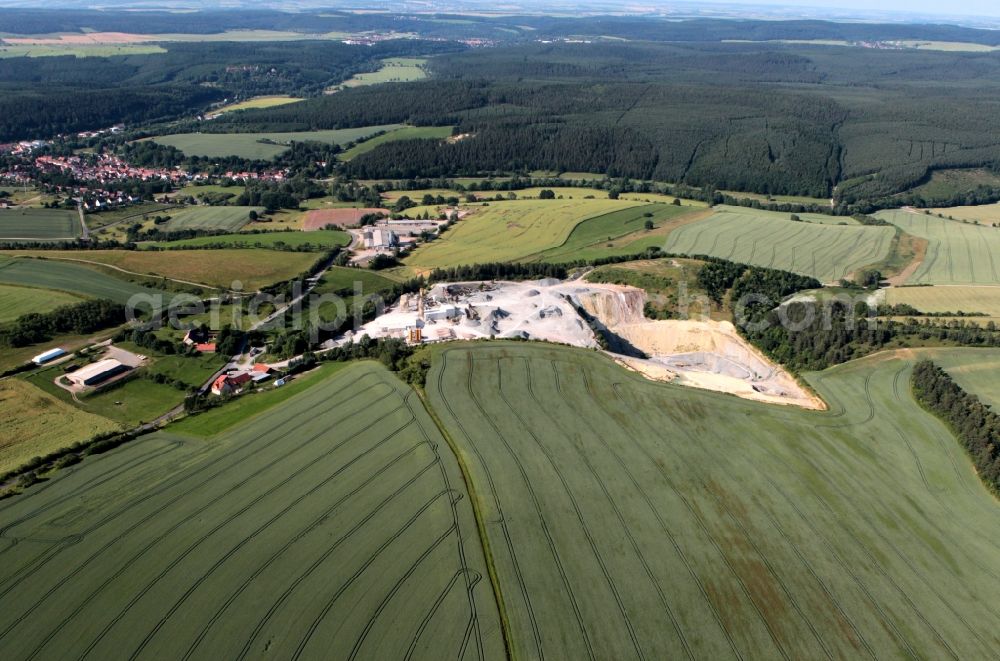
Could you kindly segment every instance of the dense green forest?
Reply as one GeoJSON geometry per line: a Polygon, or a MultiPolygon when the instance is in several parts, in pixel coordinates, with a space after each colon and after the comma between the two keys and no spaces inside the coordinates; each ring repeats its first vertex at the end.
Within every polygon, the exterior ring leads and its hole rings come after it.
{"type": "Polygon", "coordinates": [[[357,89],[305,103],[233,116],[211,128],[321,129],[399,122],[423,125],[456,125],[455,132],[470,136],[454,143],[424,140],[387,143],[350,161],[350,172],[362,178],[438,176],[538,169],[580,171],[774,194],[836,195],[839,201],[865,209],[865,203],[904,191],[925,180],[935,168],[994,167],[1000,160],[1000,125],[991,109],[1000,95],[1000,57],[992,53],[952,53],[770,44],[540,44],[463,52],[432,59],[433,81],[357,89]]]}
{"type": "Polygon", "coordinates": [[[320,95],[324,89],[357,73],[378,70],[382,58],[440,53],[461,49],[457,43],[410,40],[392,40],[372,46],[352,45],[329,41],[258,43],[167,43],[167,53],[105,57],[20,57],[3,59],[0,68],[0,141],[51,137],[57,134],[104,128],[121,121],[131,124],[169,120],[204,110],[210,103],[233,97],[243,98],[271,94],[320,95]]]}

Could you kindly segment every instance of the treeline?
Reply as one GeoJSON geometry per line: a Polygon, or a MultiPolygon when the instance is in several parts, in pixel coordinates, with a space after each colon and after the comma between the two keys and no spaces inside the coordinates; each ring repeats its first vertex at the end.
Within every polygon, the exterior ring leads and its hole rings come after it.
{"type": "Polygon", "coordinates": [[[84,334],[91,333],[125,323],[127,319],[125,306],[105,299],[98,299],[59,307],[49,313],[29,313],[0,328],[0,346],[12,348],[28,346],[46,341],[59,334],[84,334]]]}
{"type": "Polygon", "coordinates": [[[545,263],[498,263],[476,264],[434,269],[428,277],[428,282],[457,281],[499,280],[525,280],[545,278],[566,279],[567,273],[565,266],[545,263]]]}
{"type": "Polygon", "coordinates": [[[914,366],[911,378],[912,387],[916,400],[944,421],[956,435],[959,441],[969,454],[980,477],[992,492],[1000,491],[1000,417],[974,395],[965,391],[953,380],[949,374],[929,360],[921,360],[914,366]]]}

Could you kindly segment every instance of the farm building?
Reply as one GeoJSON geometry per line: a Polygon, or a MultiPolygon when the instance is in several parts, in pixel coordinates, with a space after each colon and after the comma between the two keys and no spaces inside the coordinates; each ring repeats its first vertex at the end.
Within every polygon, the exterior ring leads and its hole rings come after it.
{"type": "Polygon", "coordinates": [[[41,365],[63,356],[66,355],[66,351],[61,348],[55,348],[34,356],[31,360],[36,365],[41,365]]]}
{"type": "Polygon", "coordinates": [[[85,387],[98,385],[114,377],[131,370],[132,368],[114,359],[107,359],[83,367],[68,375],[66,378],[75,385],[81,387],[85,387]]]}
{"type": "Polygon", "coordinates": [[[252,376],[249,372],[232,375],[222,375],[217,378],[213,384],[211,389],[212,393],[218,396],[222,396],[232,394],[252,380],[252,376]]]}

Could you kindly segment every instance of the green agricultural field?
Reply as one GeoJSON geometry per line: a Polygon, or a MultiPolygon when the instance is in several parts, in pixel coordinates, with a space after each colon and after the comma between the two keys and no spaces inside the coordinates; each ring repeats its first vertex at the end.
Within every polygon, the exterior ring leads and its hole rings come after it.
{"type": "Polygon", "coordinates": [[[82,301],[81,297],[67,292],[12,285],[0,285],[0,324],[12,321],[23,315],[30,313],[44,313],[49,312],[60,306],[76,304],[82,301]]]}
{"type": "Polygon", "coordinates": [[[934,349],[921,352],[921,357],[930,358],[939,366],[946,370],[951,377],[965,390],[977,396],[996,410],[1000,405],[1000,354],[993,350],[943,349],[934,349]]]}
{"type": "Polygon", "coordinates": [[[221,115],[230,112],[253,109],[270,108],[286,105],[302,101],[304,99],[283,95],[266,96],[258,97],[224,106],[212,112],[212,115],[221,115]]]}
{"type": "Polygon", "coordinates": [[[44,240],[73,239],[80,236],[81,228],[78,212],[74,210],[29,208],[25,209],[15,208],[0,211],[0,240],[12,240],[16,239],[33,240],[44,240]]]}
{"type": "Polygon", "coordinates": [[[1000,322],[1000,286],[921,286],[919,287],[893,287],[885,289],[886,303],[890,305],[905,304],[927,313],[982,313],[987,317],[970,317],[968,321],[983,324],[990,320],[1000,322]]]}
{"type": "Polygon", "coordinates": [[[126,221],[132,221],[128,224],[143,222],[150,218],[170,215],[171,211],[178,208],[170,204],[150,203],[144,203],[117,209],[87,214],[85,218],[88,227],[92,233],[103,234],[102,230],[108,226],[122,224],[126,221]]]}
{"type": "Polygon", "coordinates": [[[130,297],[137,294],[164,296],[167,302],[172,297],[172,293],[143,287],[111,276],[82,264],[78,264],[54,260],[0,257],[0,283],[18,286],[54,290],[91,298],[105,298],[121,303],[127,302],[130,297]]]}
{"type": "Polygon", "coordinates": [[[888,255],[894,234],[893,228],[883,226],[831,225],[829,217],[822,217],[823,223],[810,221],[810,214],[800,214],[804,222],[792,222],[788,214],[722,206],[712,216],[702,221],[684,226],[671,233],[665,247],[666,252],[695,255],[708,255],[759,266],[784,270],[812,276],[824,282],[834,282],[860,269],[880,262],[888,255]]]}
{"type": "Polygon", "coordinates": [[[71,56],[78,58],[93,57],[105,58],[109,57],[166,53],[166,49],[158,45],[150,44],[93,44],[68,43],[64,44],[6,44],[0,45],[0,59],[20,57],[48,57],[71,56]]]}
{"type": "Polygon", "coordinates": [[[410,82],[424,79],[428,76],[423,66],[426,62],[426,58],[415,58],[399,57],[397,58],[389,58],[382,60],[382,66],[378,71],[358,74],[335,88],[344,88],[365,86],[393,82],[410,82]]]}
{"type": "Polygon", "coordinates": [[[220,230],[232,232],[237,231],[250,222],[249,213],[254,211],[261,215],[264,211],[262,207],[220,206],[194,206],[169,212],[170,220],[160,227],[165,231],[194,230],[220,230]]]}
{"type": "MultiPolygon", "coordinates": [[[[86,263],[113,273],[117,270],[124,271],[123,278],[132,273],[144,278],[173,280],[194,287],[231,288],[238,281],[245,291],[251,291],[296,277],[309,269],[316,262],[316,255],[303,252],[288,252],[263,249],[208,249],[204,250],[160,251],[93,250],[82,253],[75,251],[8,251],[0,256],[25,255],[44,259],[45,269],[64,261],[86,263]]],[[[4,279],[5,268],[0,262],[0,282],[12,282],[4,279]]],[[[37,285],[77,292],[77,289],[47,285],[37,285]]],[[[31,284],[30,281],[17,281],[12,284],[31,284]]]]}
{"type": "Polygon", "coordinates": [[[906,284],[1000,284],[1000,255],[1000,236],[1000,229],[977,224],[946,220],[930,215],[903,210],[882,211],[877,216],[886,219],[909,234],[924,238],[928,241],[926,255],[913,274],[906,280],[906,284]]]}
{"type": "Polygon", "coordinates": [[[350,234],[337,230],[318,230],[310,232],[285,231],[258,233],[242,233],[200,237],[169,242],[154,242],[149,245],[153,247],[167,249],[223,245],[234,248],[300,248],[313,247],[316,251],[345,246],[350,243],[350,234]]]}
{"type": "Polygon", "coordinates": [[[170,658],[427,658],[504,659],[499,616],[466,487],[454,456],[415,394],[378,365],[366,363],[349,366],[290,399],[213,437],[210,443],[169,431],[145,437],[55,476],[46,486],[1,502],[0,583],[6,600],[0,616],[0,653],[5,658],[63,658],[67,656],[170,658]]]}
{"type": "Polygon", "coordinates": [[[932,214],[941,215],[947,218],[961,221],[966,220],[976,222],[987,225],[991,225],[995,223],[1000,223],[1000,203],[995,204],[951,207],[931,209],[932,214]]]}
{"type": "Polygon", "coordinates": [[[469,215],[437,240],[418,248],[407,260],[408,265],[418,270],[425,270],[456,265],[522,259],[565,244],[574,227],[587,219],[638,206],[641,203],[604,199],[587,200],[523,200],[492,202],[487,206],[472,207],[469,215]]]}
{"type": "Polygon", "coordinates": [[[160,136],[153,139],[157,143],[177,148],[188,156],[200,156],[214,158],[233,156],[249,159],[269,160],[287,151],[291,143],[309,141],[339,144],[358,141],[374,134],[401,128],[401,124],[392,124],[357,128],[304,132],[272,133],[232,133],[228,134],[198,133],[179,134],[160,136]]]}
{"type": "Polygon", "coordinates": [[[24,381],[17,379],[6,379],[0,382],[0,419],[4,420],[0,428],[0,473],[15,469],[37,456],[43,456],[79,441],[86,441],[96,434],[117,429],[118,425],[107,419],[78,410],[24,381]]]}
{"type": "Polygon", "coordinates": [[[580,254],[613,250],[616,246],[615,240],[622,239],[621,244],[627,245],[634,241],[645,239],[647,234],[656,237],[653,244],[662,246],[667,232],[683,224],[685,217],[690,220],[699,216],[693,216],[691,207],[660,204],[651,204],[621,210],[587,219],[575,226],[563,244],[533,256],[532,260],[557,263],[581,259],[580,254]],[[655,229],[647,231],[643,228],[647,220],[653,222],[655,229]]]}
{"type": "Polygon", "coordinates": [[[516,658],[608,659],[613,658],[994,658],[1000,614],[993,597],[1000,586],[1000,522],[996,503],[977,478],[963,449],[940,421],[921,409],[909,394],[912,360],[885,353],[807,377],[831,406],[830,412],[810,412],[749,402],[725,395],[646,381],[592,352],[524,343],[448,346],[436,355],[428,380],[429,401],[456,445],[469,474],[497,576],[516,658]]]}
{"type": "Polygon", "coordinates": [[[341,160],[348,161],[360,155],[371,151],[382,144],[394,141],[417,139],[441,139],[449,137],[452,133],[452,127],[448,126],[440,127],[415,127],[407,126],[390,131],[359,143],[338,155],[341,160]]]}

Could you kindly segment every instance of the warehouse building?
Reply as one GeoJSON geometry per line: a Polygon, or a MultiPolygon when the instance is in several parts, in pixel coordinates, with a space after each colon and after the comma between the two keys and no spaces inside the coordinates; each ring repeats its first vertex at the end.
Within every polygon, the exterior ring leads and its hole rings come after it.
{"type": "Polygon", "coordinates": [[[79,387],[88,387],[98,385],[105,382],[114,377],[129,371],[133,368],[113,359],[106,359],[83,367],[68,375],[66,377],[70,382],[79,387]]]}

